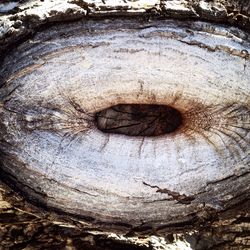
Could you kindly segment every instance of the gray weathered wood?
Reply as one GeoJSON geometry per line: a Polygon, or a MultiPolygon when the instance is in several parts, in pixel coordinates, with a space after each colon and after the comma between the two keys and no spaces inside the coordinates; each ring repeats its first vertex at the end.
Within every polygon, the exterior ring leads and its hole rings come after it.
{"type": "Polygon", "coordinates": [[[11,246],[15,233],[9,235],[13,230],[20,234],[20,246],[32,245],[37,240],[42,247],[41,233],[45,239],[52,238],[52,244],[70,245],[98,243],[106,244],[106,235],[112,232],[134,236],[185,234],[185,238],[199,249],[209,248],[242,249],[248,245],[249,223],[249,80],[249,4],[237,2],[234,8],[242,7],[238,13],[231,11],[233,3],[208,3],[204,1],[187,2],[183,1],[122,2],[114,6],[109,1],[92,4],[83,1],[47,3],[34,2],[21,5],[17,14],[2,15],[1,46],[2,55],[6,56],[1,67],[1,146],[2,178],[31,203],[15,198],[7,186],[3,184],[1,205],[2,211],[4,247],[11,246]],[[125,137],[120,135],[103,134],[95,128],[93,119],[95,112],[121,103],[163,104],[172,106],[181,112],[184,118],[184,125],[174,133],[160,138],[125,137]],[[202,19],[220,22],[232,22],[246,30],[202,22],[163,20],[157,17],[163,16],[202,19]],[[66,19],[71,20],[85,18],[70,24],[57,24],[38,32],[39,26],[66,19]],[[63,228],[63,236],[58,238],[54,228],[63,228]],[[12,47],[26,38],[19,47],[12,47]],[[110,19],[114,14],[124,16],[110,19]],[[30,230],[25,229],[26,223],[30,225],[30,230]],[[199,235],[203,241],[196,242],[199,235]],[[96,21],[95,16],[103,17],[96,21]],[[16,222],[17,228],[10,224],[16,222]],[[79,241],[75,242],[74,233],[79,241]]]}

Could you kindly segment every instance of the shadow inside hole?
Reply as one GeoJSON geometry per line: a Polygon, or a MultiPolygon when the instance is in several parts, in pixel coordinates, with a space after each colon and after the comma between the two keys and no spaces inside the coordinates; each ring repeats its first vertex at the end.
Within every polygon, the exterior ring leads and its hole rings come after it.
{"type": "Polygon", "coordinates": [[[158,136],[168,134],[173,132],[177,130],[182,124],[183,119],[181,113],[176,109],[170,106],[166,105],[137,104],[119,104],[108,108],[96,113],[95,116],[96,125],[99,130],[105,133],[122,134],[129,136],[158,136]]]}

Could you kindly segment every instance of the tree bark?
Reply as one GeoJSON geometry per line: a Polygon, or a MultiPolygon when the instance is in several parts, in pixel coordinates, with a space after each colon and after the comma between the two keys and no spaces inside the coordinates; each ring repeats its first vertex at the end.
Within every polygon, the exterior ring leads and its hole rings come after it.
{"type": "MultiPolygon", "coordinates": [[[[64,196],[66,202],[54,202],[57,188],[63,190],[64,186],[56,181],[48,188],[39,193],[36,183],[40,183],[38,176],[26,183],[31,175],[21,163],[14,158],[12,152],[6,144],[12,142],[8,135],[18,138],[16,130],[11,123],[13,115],[5,110],[1,110],[1,163],[0,214],[0,245],[2,249],[155,249],[246,249],[250,248],[249,187],[249,89],[249,59],[250,5],[248,1],[232,0],[226,1],[121,1],[115,5],[109,4],[109,1],[76,1],[30,1],[18,4],[15,8],[7,11],[0,4],[0,11],[4,12],[0,20],[0,52],[3,59],[1,75],[1,108],[5,105],[6,91],[13,93],[9,86],[15,86],[15,77],[22,83],[20,76],[10,77],[16,69],[19,72],[30,63],[36,65],[39,55],[34,54],[30,61],[19,65],[18,58],[25,55],[29,47],[18,49],[19,54],[15,54],[14,49],[29,39],[36,44],[51,36],[43,32],[59,23],[62,31],[70,21],[81,24],[90,22],[88,29],[91,34],[92,22],[97,23],[94,30],[102,36],[98,23],[104,23],[105,30],[116,30],[124,28],[142,30],[152,25],[152,31],[143,33],[145,37],[155,39],[168,34],[167,40],[172,39],[181,43],[193,52],[197,50],[205,51],[201,58],[209,60],[204,54],[212,57],[218,52],[220,60],[231,64],[236,73],[231,78],[230,71],[223,68],[223,78],[218,78],[220,70],[217,65],[209,67],[220,81],[221,86],[231,86],[231,90],[224,89],[224,100],[234,99],[233,107],[210,108],[205,102],[201,105],[196,103],[182,102],[175,104],[188,122],[183,131],[192,139],[191,129],[197,130],[196,124],[201,123],[202,129],[215,126],[217,116],[208,119],[207,110],[224,114],[226,118],[229,112],[241,120],[232,124],[242,126],[244,131],[236,131],[238,136],[246,138],[239,143],[235,135],[228,140],[230,152],[238,157],[233,164],[228,164],[229,168],[212,181],[204,177],[205,187],[197,181],[197,185],[189,184],[191,188],[173,189],[159,185],[160,181],[153,183],[144,180],[140,182],[141,188],[152,194],[150,200],[145,194],[145,211],[138,205],[141,210],[127,213],[140,203],[135,199],[137,205],[123,202],[124,210],[115,215],[116,210],[110,212],[105,210],[111,195],[107,199],[104,207],[97,207],[90,213],[82,208],[81,198],[77,201],[81,205],[77,207],[69,194],[64,196]],[[164,31],[159,35],[158,24],[172,18],[177,18],[173,22],[181,31],[164,31]],[[194,20],[200,20],[233,25],[243,30],[228,26],[212,29],[217,25],[195,24],[194,20]],[[211,35],[211,40],[206,41],[195,36],[201,31],[211,35]],[[241,86],[234,92],[233,80],[241,80],[241,86]],[[11,67],[11,60],[16,61],[19,67],[11,67]],[[194,113],[190,112],[189,106],[201,111],[194,113]],[[142,214],[140,219],[134,218],[137,213],[142,214]],[[238,107],[236,101],[245,104],[238,107]],[[102,216],[103,208],[108,216],[102,216]],[[6,78],[11,83],[6,86],[6,78]],[[234,109],[241,109],[237,114],[234,109]],[[192,33],[191,38],[186,34],[192,33]],[[238,145],[241,150],[238,154],[238,145]],[[22,171],[18,170],[18,165],[22,171]]],[[[126,53],[127,61],[131,60],[136,64],[135,50],[126,47],[132,39],[126,38],[119,45],[120,53],[126,53]]],[[[26,117],[25,126],[31,126],[31,131],[43,130],[50,131],[56,128],[47,124],[40,124],[35,117],[30,124],[26,117]]],[[[149,43],[137,40],[133,38],[139,52],[148,46],[147,52],[153,54],[149,43]]],[[[56,49],[45,48],[43,60],[51,60],[56,49]]],[[[221,150],[213,136],[202,133],[202,137],[221,150]]],[[[105,49],[106,37],[99,45],[87,44],[84,51],[98,47],[105,49]]],[[[86,106],[86,101],[79,104],[73,100],[72,107],[79,113],[83,113],[79,107],[86,106]]],[[[109,107],[106,101],[109,97],[104,95],[97,111],[109,107]]],[[[172,57],[181,54],[179,64],[186,54],[179,50],[177,45],[172,57]]],[[[100,53],[100,57],[91,61],[94,66],[106,55],[100,53]]],[[[136,98],[141,98],[142,103],[147,97],[135,92],[136,98]]],[[[129,75],[124,66],[122,80],[129,75]]],[[[110,54],[113,62],[118,62],[117,57],[110,54]]],[[[67,30],[64,35],[56,29],[55,33],[67,37],[67,30]]],[[[101,68],[95,72],[96,76],[105,69],[101,68]]],[[[89,64],[85,62],[83,67],[90,69],[89,64]]],[[[25,144],[20,140],[20,146],[24,148],[25,144]]],[[[146,70],[142,73],[150,78],[146,70]]],[[[67,66],[61,70],[67,73],[67,66]]],[[[189,62],[199,63],[198,59],[189,62]]],[[[57,62],[53,61],[51,65],[55,66],[57,62]]],[[[48,83],[54,79],[48,77],[48,83]]],[[[206,74],[201,72],[202,76],[206,78],[206,74]]],[[[126,98],[118,96],[125,102],[126,98]]],[[[159,73],[163,69],[159,65],[159,73]]],[[[157,54],[154,59],[162,56],[157,54]]],[[[81,54],[81,48],[76,54],[81,54]]],[[[214,97],[214,103],[219,101],[214,97]]],[[[47,122],[51,116],[46,116],[47,122]]],[[[74,92],[76,100],[78,94],[74,92]]],[[[173,74],[170,69],[168,74],[173,74]]],[[[27,89],[20,93],[26,93],[27,89]]],[[[201,135],[199,128],[197,133],[201,135]]]]}

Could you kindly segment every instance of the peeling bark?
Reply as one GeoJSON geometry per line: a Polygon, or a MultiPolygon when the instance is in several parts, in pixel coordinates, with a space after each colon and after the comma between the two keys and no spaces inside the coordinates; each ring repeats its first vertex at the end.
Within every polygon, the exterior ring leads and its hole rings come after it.
{"type": "MultiPolygon", "coordinates": [[[[38,1],[24,2],[1,16],[0,23],[0,53],[5,60],[1,76],[1,158],[2,165],[1,170],[0,228],[1,248],[6,249],[51,249],[126,249],[208,249],[246,249],[250,247],[249,188],[249,91],[249,59],[250,4],[246,1],[121,1],[114,6],[108,1],[49,1],[45,3],[38,1]],[[70,117],[70,123],[58,124],[63,119],[68,121],[69,117],[61,115],[56,108],[57,103],[52,101],[44,108],[42,94],[35,96],[34,100],[41,103],[36,106],[29,99],[34,88],[23,88],[25,82],[29,82],[26,76],[50,63],[54,66],[59,59],[67,60],[83,51],[106,48],[107,42],[106,38],[94,44],[90,42],[86,47],[59,48],[53,40],[48,43],[53,49],[44,50],[43,56],[34,53],[30,62],[18,62],[21,54],[25,59],[25,53],[31,46],[26,44],[27,48],[18,47],[18,54],[12,53],[14,47],[29,38],[36,45],[43,39],[42,32],[56,22],[80,21],[81,25],[86,22],[101,22],[104,18],[107,24],[112,17],[127,23],[127,28],[132,30],[136,22],[141,21],[133,35],[152,27],[152,31],[141,34],[134,44],[143,43],[136,48],[129,47],[129,31],[127,38],[128,43],[121,43],[115,51],[116,55],[124,55],[136,64],[137,55],[146,48],[148,54],[152,53],[149,41],[157,36],[168,41],[174,41],[197,53],[194,62],[205,67],[205,61],[219,54],[220,60],[234,65],[232,74],[224,67],[222,72],[215,65],[212,69],[220,83],[224,88],[223,95],[208,92],[203,95],[214,99],[210,102],[206,100],[201,103],[183,101],[181,96],[175,95],[172,102],[189,122],[183,129],[189,142],[198,140],[201,146],[205,145],[203,141],[208,142],[209,148],[216,148],[216,156],[229,152],[222,157],[229,170],[219,173],[222,168],[218,163],[218,174],[216,178],[204,174],[204,180],[195,179],[195,174],[199,175],[202,168],[197,165],[183,170],[179,176],[194,176],[186,188],[184,181],[173,188],[166,186],[167,180],[154,182],[140,178],[133,191],[140,199],[130,194],[129,199],[123,197],[123,189],[113,191],[122,194],[120,199],[110,201],[110,210],[105,208],[111,195],[94,188],[85,189],[69,182],[49,177],[38,171],[30,172],[30,165],[19,157],[21,149],[28,149],[24,137],[38,131],[59,131],[67,125],[86,130],[93,128],[94,114],[86,100],[79,101],[80,94],[73,90],[67,89],[67,102],[74,112],[70,117]],[[185,23],[185,32],[167,30],[160,33],[155,26],[164,21],[158,20],[169,18],[187,19],[173,22],[180,24],[179,29],[185,23]],[[220,27],[208,24],[194,24],[193,20],[202,20],[232,24],[245,30],[227,26],[220,27]],[[84,204],[106,196],[91,210],[84,208],[84,204]],[[233,134],[222,127],[228,124],[240,127],[233,134]],[[26,99],[25,105],[18,106],[11,100],[19,101],[22,94],[26,99]],[[212,131],[220,131],[221,140],[212,135],[212,131]],[[15,121],[20,125],[20,133],[16,133],[15,121]],[[237,79],[241,82],[240,86],[230,83],[237,79]],[[225,105],[217,105],[221,99],[225,101],[225,105]],[[197,35],[199,32],[206,35],[200,39],[197,35]],[[138,188],[146,192],[141,197],[138,188]],[[39,183],[39,177],[43,179],[44,186],[39,183]],[[62,53],[68,53],[68,58],[64,58],[62,53]],[[223,78],[218,77],[220,73],[224,74],[223,78]],[[197,133],[202,140],[195,138],[197,133]],[[21,145],[16,144],[16,137],[21,145]],[[119,212],[119,206],[124,208],[119,212]],[[222,41],[229,41],[225,45],[222,41]],[[59,195],[67,193],[64,197],[59,195]],[[14,94],[19,90],[19,95],[14,94]],[[224,143],[225,138],[230,138],[224,143]],[[12,67],[14,61],[16,66],[12,67]]],[[[103,96],[103,100],[95,106],[95,113],[116,103],[118,99],[123,103],[138,100],[146,102],[163,102],[160,95],[161,91],[152,94],[149,99],[141,92],[151,85],[145,83],[150,77],[145,71],[145,79],[138,81],[138,88],[131,84],[132,90],[107,102],[109,95],[103,96]]],[[[145,138],[138,142],[138,156],[145,154],[145,138]]],[[[104,152],[112,140],[111,136],[107,136],[100,147],[100,151],[104,152]]],[[[122,23],[113,26],[112,22],[104,28],[117,30],[124,27],[122,23]]],[[[182,58],[187,55],[172,44],[176,48],[173,53],[180,53],[182,58]]],[[[86,69],[92,67],[87,60],[82,66],[86,69]]],[[[205,74],[201,73],[207,81],[212,79],[205,74]]],[[[64,107],[65,95],[59,106],[64,107]]],[[[53,79],[48,76],[47,82],[52,82],[53,79]]],[[[110,56],[115,61],[115,56],[110,52],[110,56]]],[[[162,54],[155,53],[153,59],[162,54]]],[[[69,109],[65,108],[65,114],[69,114],[69,109]]],[[[67,66],[61,70],[67,73],[67,66]]],[[[114,35],[112,42],[119,36],[114,35]]],[[[186,81],[195,82],[195,78],[186,81]]],[[[119,78],[126,79],[126,74],[119,78]]],[[[123,183],[122,178],[116,182],[123,183]]],[[[100,29],[96,24],[96,32],[100,29]]],[[[44,165],[48,159],[43,159],[44,165]]],[[[159,66],[159,73],[163,69],[159,66]]]]}

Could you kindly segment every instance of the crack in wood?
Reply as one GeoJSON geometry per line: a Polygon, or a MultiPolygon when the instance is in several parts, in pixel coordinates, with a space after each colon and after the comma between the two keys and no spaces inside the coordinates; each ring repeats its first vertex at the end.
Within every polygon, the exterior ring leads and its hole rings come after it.
{"type": "Polygon", "coordinates": [[[186,196],[188,195],[177,193],[179,192],[172,191],[166,188],[161,188],[156,185],[151,185],[143,181],[143,184],[152,188],[157,188],[157,191],[155,192],[160,193],[167,194],[173,198],[173,200],[179,201],[176,203],[179,203],[187,205],[191,204],[192,201],[195,200],[195,196],[186,196]]]}

